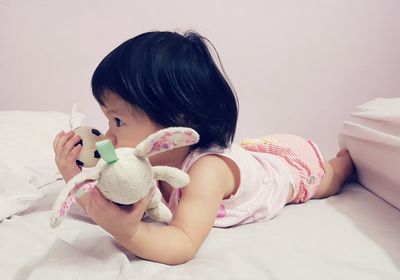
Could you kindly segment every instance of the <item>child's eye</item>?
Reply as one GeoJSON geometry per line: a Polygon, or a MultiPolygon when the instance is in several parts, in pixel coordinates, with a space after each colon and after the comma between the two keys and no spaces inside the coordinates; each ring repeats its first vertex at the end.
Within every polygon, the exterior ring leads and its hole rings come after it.
{"type": "Polygon", "coordinates": [[[123,121],[118,118],[116,118],[114,119],[117,127],[121,127],[124,123],[123,121]]]}

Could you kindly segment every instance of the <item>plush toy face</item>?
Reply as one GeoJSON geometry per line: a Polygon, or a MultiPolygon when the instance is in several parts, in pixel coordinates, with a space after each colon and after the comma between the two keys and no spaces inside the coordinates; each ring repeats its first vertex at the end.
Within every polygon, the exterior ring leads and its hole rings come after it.
{"type": "Polygon", "coordinates": [[[117,203],[127,205],[134,203],[146,196],[154,184],[152,168],[147,157],[142,158],[134,155],[134,148],[120,148],[115,150],[118,160],[110,164],[105,165],[102,169],[98,181],[98,187],[106,198],[117,203]],[[125,186],[131,186],[128,188],[125,186]]]}
{"type": "Polygon", "coordinates": [[[77,144],[82,144],[82,148],[76,162],[78,166],[85,167],[94,167],[97,163],[100,158],[99,154],[96,147],[96,142],[104,140],[105,136],[98,130],[94,128],[90,127],[78,127],[73,130],[75,134],[79,135],[81,137],[81,141],[77,144]]]}

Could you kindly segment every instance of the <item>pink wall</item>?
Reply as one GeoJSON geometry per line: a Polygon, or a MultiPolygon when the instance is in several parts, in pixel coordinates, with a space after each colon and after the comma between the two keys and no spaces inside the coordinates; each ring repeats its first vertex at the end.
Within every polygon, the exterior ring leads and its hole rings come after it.
{"type": "Polygon", "coordinates": [[[7,1],[0,0],[0,110],[55,110],[68,112],[75,101],[79,103],[80,110],[89,115],[89,123],[103,129],[106,125],[90,93],[90,82],[91,74],[98,62],[113,48],[123,41],[140,33],[151,30],[178,30],[195,29],[210,39],[216,47],[240,99],[240,115],[237,139],[270,133],[283,132],[295,133],[312,138],[318,143],[325,155],[332,156],[337,148],[337,133],[343,120],[354,106],[377,97],[400,97],[400,1],[395,0],[357,1],[341,0],[269,1],[180,1],[80,1],[22,0],[7,1]]]}

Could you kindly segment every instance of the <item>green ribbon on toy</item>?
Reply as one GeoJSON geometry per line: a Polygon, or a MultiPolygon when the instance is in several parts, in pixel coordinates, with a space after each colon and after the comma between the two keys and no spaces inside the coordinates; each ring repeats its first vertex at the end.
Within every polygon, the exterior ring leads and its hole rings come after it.
{"type": "Polygon", "coordinates": [[[115,152],[115,149],[113,145],[110,140],[106,139],[98,142],[96,142],[96,147],[102,159],[108,163],[106,164],[110,164],[115,162],[119,160],[115,152]]]}

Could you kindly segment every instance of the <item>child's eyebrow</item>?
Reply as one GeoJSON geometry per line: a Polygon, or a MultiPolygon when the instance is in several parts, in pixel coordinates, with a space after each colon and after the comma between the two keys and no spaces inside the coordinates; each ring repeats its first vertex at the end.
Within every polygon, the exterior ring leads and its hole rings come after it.
{"type": "Polygon", "coordinates": [[[121,115],[126,114],[126,110],[116,109],[108,109],[107,106],[103,106],[104,110],[109,113],[112,113],[117,115],[121,115]]]}
{"type": "Polygon", "coordinates": [[[133,107],[126,106],[122,106],[114,105],[109,104],[109,106],[105,105],[102,105],[100,106],[101,108],[104,112],[109,114],[110,113],[126,117],[134,115],[140,114],[140,111],[136,111],[133,107]]]}
{"type": "Polygon", "coordinates": [[[113,109],[108,111],[110,112],[118,115],[122,113],[123,115],[125,111],[123,110],[113,109]]]}

